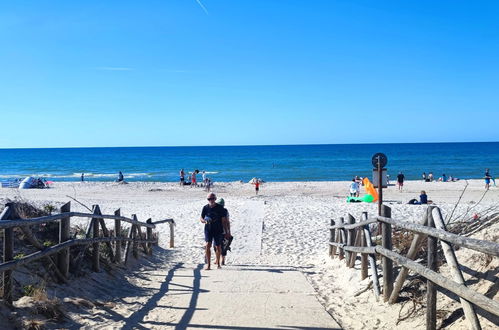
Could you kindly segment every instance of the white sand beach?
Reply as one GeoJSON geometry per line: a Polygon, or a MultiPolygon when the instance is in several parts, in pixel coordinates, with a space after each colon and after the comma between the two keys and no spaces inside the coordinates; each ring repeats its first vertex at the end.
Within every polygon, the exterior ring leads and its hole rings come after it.
{"type": "MultiPolygon", "coordinates": [[[[359,269],[350,269],[337,259],[330,259],[328,255],[329,221],[350,213],[357,218],[364,210],[375,216],[377,204],[346,203],[349,182],[268,182],[261,186],[259,195],[255,196],[253,186],[247,183],[229,182],[216,184],[213,190],[219,197],[223,197],[229,210],[234,241],[228,256],[227,268],[233,271],[235,266],[289,267],[304,274],[324,308],[341,327],[348,329],[381,329],[408,328],[423,329],[425,325],[424,309],[412,317],[397,324],[402,304],[390,305],[376,301],[372,290],[361,291],[369,284],[369,278],[361,282],[359,269]]],[[[51,189],[33,190],[0,189],[0,198],[21,198],[39,205],[50,204],[60,206],[72,197],[88,206],[99,204],[103,213],[111,214],[119,207],[123,215],[137,214],[138,220],[174,218],[175,222],[175,249],[169,250],[169,225],[158,225],[159,246],[167,250],[157,254],[155,259],[124,275],[134,285],[140,287],[160,287],[165,278],[153,275],[171,268],[174,264],[198,265],[204,263],[203,228],[199,221],[201,209],[206,203],[206,192],[201,188],[181,187],[175,183],[157,183],[134,182],[127,184],[108,182],[84,182],[62,183],[56,182],[51,189]]],[[[410,199],[418,197],[421,190],[425,190],[432,201],[442,209],[444,217],[453,212],[453,219],[470,221],[474,215],[481,216],[499,210],[499,188],[493,187],[485,194],[483,180],[436,182],[406,181],[403,192],[392,186],[384,190],[385,203],[392,208],[392,218],[419,222],[425,210],[425,205],[406,205],[410,199]]],[[[150,293],[130,290],[125,287],[114,287],[108,282],[106,293],[100,300],[111,305],[108,309],[91,308],[85,313],[77,312],[70,314],[78,323],[92,328],[119,327],[123,325],[117,315],[126,318],[144,306],[150,293]]],[[[489,277],[476,282],[472,287],[483,293],[498,284],[497,269],[499,265],[497,257],[487,263],[485,256],[466,249],[460,249],[457,253],[459,261],[470,269],[484,273],[489,277]]],[[[161,328],[161,322],[171,322],[175,312],[151,307],[139,322],[154,319],[154,323],[142,324],[145,328],[161,328]]],[[[444,319],[460,308],[459,304],[439,292],[438,307],[444,319]]],[[[479,238],[499,242],[499,228],[495,226],[477,234],[479,238]]],[[[95,283],[88,279],[79,280],[91,299],[97,299],[100,294],[91,288],[95,283]]],[[[461,318],[449,325],[449,329],[467,328],[466,323],[461,318]]],[[[480,316],[483,329],[495,327],[493,323],[480,316]]],[[[85,211],[82,206],[72,201],[72,210],[85,211]]],[[[58,295],[64,295],[64,287],[59,287],[58,295]]],[[[89,276],[103,278],[104,274],[94,274],[89,276]]],[[[445,264],[440,271],[447,275],[445,264]]],[[[210,272],[224,272],[224,268],[210,272]]],[[[494,300],[499,300],[499,296],[495,293],[494,300]]]]}

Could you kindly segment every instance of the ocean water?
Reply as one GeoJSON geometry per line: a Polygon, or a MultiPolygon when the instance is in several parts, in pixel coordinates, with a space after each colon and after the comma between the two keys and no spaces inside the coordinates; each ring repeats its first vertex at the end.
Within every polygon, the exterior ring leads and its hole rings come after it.
{"type": "Polygon", "coordinates": [[[428,143],[394,144],[308,145],[250,146],[174,147],[75,148],[25,149],[0,149],[0,180],[6,180],[30,175],[43,177],[55,181],[79,181],[81,173],[85,173],[86,181],[111,181],[116,179],[118,171],[122,171],[127,181],[177,181],[179,170],[183,167],[186,173],[196,169],[205,170],[214,181],[247,181],[254,177],[258,177],[266,181],[313,181],[350,180],[355,175],[371,177],[371,156],[377,152],[383,152],[388,156],[387,172],[393,180],[401,170],[408,179],[420,179],[423,172],[432,172],[436,178],[444,174],[460,178],[483,178],[485,168],[490,168],[492,176],[499,174],[499,142],[487,142],[483,143],[428,143]]]}

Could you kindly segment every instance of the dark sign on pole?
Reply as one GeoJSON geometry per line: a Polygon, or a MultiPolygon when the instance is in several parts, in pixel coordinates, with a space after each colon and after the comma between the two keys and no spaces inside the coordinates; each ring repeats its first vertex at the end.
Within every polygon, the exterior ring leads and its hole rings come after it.
{"type": "Polygon", "coordinates": [[[382,168],[385,168],[388,160],[386,155],[382,153],[377,153],[372,156],[372,164],[374,169],[378,169],[378,165],[382,168]],[[378,162],[378,157],[379,159],[380,165],[378,162]]]}

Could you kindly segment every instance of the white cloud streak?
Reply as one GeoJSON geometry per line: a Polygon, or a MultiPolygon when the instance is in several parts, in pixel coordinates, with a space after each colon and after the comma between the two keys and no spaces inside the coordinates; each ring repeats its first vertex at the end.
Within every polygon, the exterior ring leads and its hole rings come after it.
{"type": "Polygon", "coordinates": [[[201,1],[202,0],[195,0],[202,9],[206,14],[207,15],[209,16],[209,12],[208,11],[201,1]]]}

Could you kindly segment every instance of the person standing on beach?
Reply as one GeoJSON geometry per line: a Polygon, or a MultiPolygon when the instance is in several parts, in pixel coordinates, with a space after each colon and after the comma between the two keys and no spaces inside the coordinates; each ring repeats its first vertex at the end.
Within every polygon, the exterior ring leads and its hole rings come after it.
{"type": "Polygon", "coordinates": [[[490,181],[493,180],[495,187],[495,181],[493,177],[492,177],[488,168],[487,168],[485,172],[484,178],[485,180],[485,189],[488,190],[490,186],[490,181]]]}
{"type": "Polygon", "coordinates": [[[199,170],[194,170],[191,176],[191,187],[193,186],[197,186],[197,183],[196,174],[199,173],[199,170]]]}
{"type": "Polygon", "coordinates": [[[397,183],[400,193],[402,190],[403,186],[405,177],[403,173],[402,172],[398,172],[400,173],[397,176],[397,183]]]}
{"type": "Polygon", "coordinates": [[[224,229],[226,233],[230,233],[230,230],[227,226],[226,210],[221,205],[216,203],[216,195],[210,192],[207,196],[208,204],[203,207],[201,214],[200,222],[204,224],[205,248],[205,254],[206,266],[205,270],[211,270],[211,247],[213,242],[215,247],[216,261],[216,265],[221,268],[220,260],[221,252],[221,246],[224,235],[224,229]]]}
{"type": "Polygon", "coordinates": [[[118,178],[117,182],[122,182],[124,181],[124,177],[121,171],[119,171],[118,178]]]}
{"type": "Polygon", "coordinates": [[[180,178],[180,186],[183,186],[184,184],[185,178],[185,174],[184,169],[181,169],[179,174],[180,178]]]}
{"type": "Polygon", "coordinates": [[[429,182],[433,182],[434,178],[433,174],[431,171],[428,176],[428,178],[429,182]]]}
{"type": "Polygon", "coordinates": [[[81,182],[84,182],[84,173],[82,173],[81,176],[81,182]]]}
{"type": "Polygon", "coordinates": [[[426,177],[426,172],[423,172],[422,177],[423,182],[426,182],[427,176],[426,177]]]}
{"type": "Polygon", "coordinates": [[[257,196],[259,192],[260,181],[258,178],[254,183],[255,187],[255,192],[257,196]]]}
{"type": "Polygon", "coordinates": [[[360,189],[359,184],[356,180],[355,177],[353,180],[352,178],[352,183],[350,185],[350,196],[353,197],[358,197],[358,195],[357,194],[360,189]]]}

